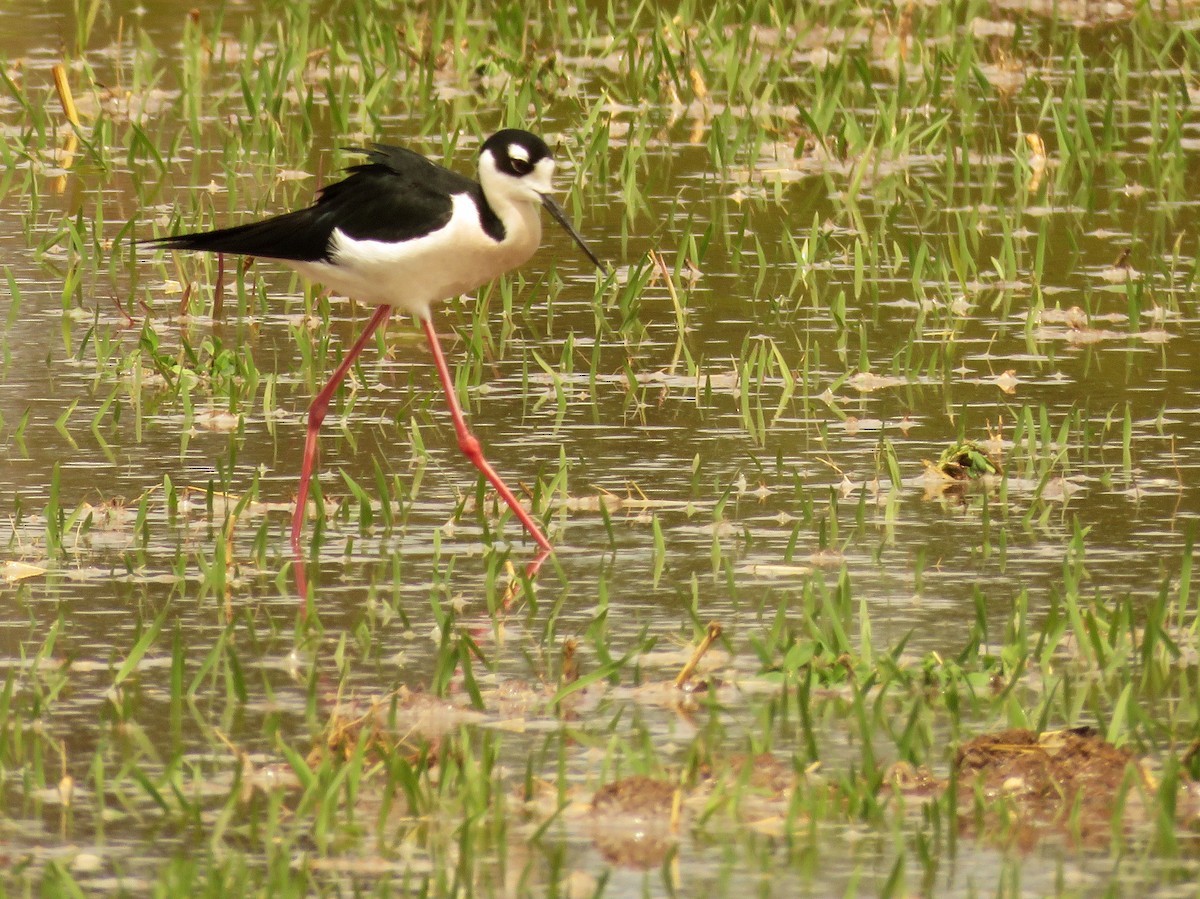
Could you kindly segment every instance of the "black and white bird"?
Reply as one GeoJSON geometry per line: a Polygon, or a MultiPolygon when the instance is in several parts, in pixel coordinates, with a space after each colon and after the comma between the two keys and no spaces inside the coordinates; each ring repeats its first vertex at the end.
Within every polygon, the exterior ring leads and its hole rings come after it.
{"type": "Polygon", "coordinates": [[[147,243],[165,248],[236,254],[277,260],[330,290],[377,307],[368,324],[309,407],[307,435],[290,541],[297,556],[317,447],[318,432],[335,391],[371,337],[396,308],[413,316],[424,330],[442,384],[462,452],[482,472],[545,554],[551,551],[551,543],[484,457],[480,443],[468,428],[431,317],[431,304],[469,292],[527,261],[539,246],[542,234],[540,210],[545,207],[599,269],[605,269],[551,195],[555,164],[547,143],[527,131],[507,128],[491,136],[480,148],[477,183],[402,147],[377,144],[361,152],[368,161],[350,167],[346,179],[323,187],[313,206],[255,222],[213,231],[158,238],[147,243]]]}

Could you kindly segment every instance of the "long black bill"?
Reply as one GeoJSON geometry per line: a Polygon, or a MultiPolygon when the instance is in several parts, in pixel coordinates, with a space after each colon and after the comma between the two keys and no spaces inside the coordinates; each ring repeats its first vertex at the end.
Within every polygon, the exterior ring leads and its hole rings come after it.
{"type": "Polygon", "coordinates": [[[543,204],[553,217],[573,239],[595,266],[603,272],[608,273],[608,268],[598,258],[588,246],[582,237],[575,228],[560,205],[548,194],[541,194],[543,204]]]}

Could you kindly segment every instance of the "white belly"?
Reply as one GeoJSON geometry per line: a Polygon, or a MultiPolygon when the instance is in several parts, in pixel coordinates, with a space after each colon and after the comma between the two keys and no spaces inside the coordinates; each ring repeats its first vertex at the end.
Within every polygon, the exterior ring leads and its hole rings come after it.
{"type": "Polygon", "coordinates": [[[394,306],[418,317],[428,318],[430,305],[474,290],[528,260],[539,246],[542,232],[538,207],[526,203],[505,225],[505,239],[499,243],[483,232],[475,205],[467,195],[453,196],[454,211],[446,227],[426,235],[398,243],[373,240],[356,240],[335,229],[331,241],[331,262],[288,262],[300,275],[365,304],[394,306]]]}

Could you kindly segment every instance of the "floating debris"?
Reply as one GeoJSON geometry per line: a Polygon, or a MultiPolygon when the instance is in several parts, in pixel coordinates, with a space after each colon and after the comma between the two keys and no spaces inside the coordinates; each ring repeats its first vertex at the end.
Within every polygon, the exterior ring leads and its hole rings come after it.
{"type": "Polygon", "coordinates": [[[27,579],[47,574],[48,569],[39,566],[17,561],[6,561],[0,569],[0,575],[6,583],[15,583],[27,579]]]}
{"type": "Polygon", "coordinates": [[[866,372],[860,372],[849,378],[847,384],[862,393],[868,393],[887,388],[906,384],[906,379],[895,376],[881,376],[866,372]]]}
{"type": "Polygon", "coordinates": [[[705,636],[697,647],[695,651],[680,671],[674,682],[675,686],[680,689],[695,690],[697,686],[691,682],[692,675],[703,658],[722,633],[721,623],[713,621],[708,625],[705,636]]]}
{"type": "Polygon", "coordinates": [[[958,481],[976,480],[986,476],[997,476],[1003,474],[1002,467],[982,445],[972,440],[967,440],[952,444],[944,450],[936,464],[932,466],[939,474],[951,480],[958,481]]]}

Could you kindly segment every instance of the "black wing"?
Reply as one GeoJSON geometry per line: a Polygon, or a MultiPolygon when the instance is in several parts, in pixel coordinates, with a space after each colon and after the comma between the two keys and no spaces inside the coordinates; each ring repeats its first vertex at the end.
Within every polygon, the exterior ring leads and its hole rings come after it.
{"type": "Polygon", "coordinates": [[[442,228],[453,214],[452,195],[466,193],[482,201],[482,190],[476,182],[433,163],[421,155],[401,147],[377,144],[368,149],[353,149],[368,156],[366,162],[348,167],[349,177],[322,188],[313,206],[260,221],[223,229],[153,239],[144,243],[166,248],[228,253],[295,261],[329,261],[330,236],[336,227],[349,237],[399,243],[442,228]]]}

